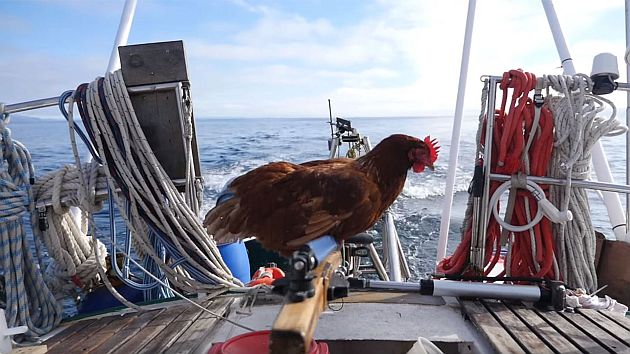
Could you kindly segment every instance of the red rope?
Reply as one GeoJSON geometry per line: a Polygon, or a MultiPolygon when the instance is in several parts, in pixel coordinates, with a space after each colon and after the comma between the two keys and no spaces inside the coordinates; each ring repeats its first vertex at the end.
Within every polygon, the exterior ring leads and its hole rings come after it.
{"type": "MultiPolygon", "coordinates": [[[[531,133],[535,135],[528,152],[529,164],[529,176],[545,176],[553,145],[553,119],[548,107],[542,106],[540,114],[539,129],[531,130],[534,122],[535,106],[529,95],[536,85],[536,75],[520,70],[512,70],[504,73],[500,88],[503,92],[501,106],[495,113],[491,166],[491,172],[512,175],[527,172],[522,157],[523,151],[531,133]],[[508,112],[506,108],[510,89],[512,93],[508,112]]],[[[533,227],[536,252],[536,258],[532,257],[532,244],[529,231],[515,233],[511,254],[510,276],[554,278],[553,264],[554,248],[551,223],[546,217],[533,227]]],[[[464,274],[468,271],[468,260],[472,234],[472,222],[468,221],[462,241],[453,254],[439,261],[438,272],[449,275],[464,274]]],[[[501,227],[491,213],[487,229],[484,262],[486,276],[500,260],[501,253],[501,227]]],[[[536,201],[527,190],[518,190],[515,202],[513,215],[510,223],[514,225],[524,225],[529,222],[524,201],[529,200],[529,215],[536,215],[538,206],[536,201]]],[[[501,183],[494,181],[490,184],[490,197],[501,183]]],[[[540,185],[547,196],[548,186],[540,185]]],[[[485,141],[485,129],[481,135],[481,141],[485,141]]]]}

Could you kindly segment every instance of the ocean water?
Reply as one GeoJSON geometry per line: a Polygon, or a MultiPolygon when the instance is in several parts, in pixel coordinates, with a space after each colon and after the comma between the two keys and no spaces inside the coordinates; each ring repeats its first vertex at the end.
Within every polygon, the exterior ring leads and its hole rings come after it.
{"type": "MultiPolygon", "coordinates": [[[[205,186],[203,205],[201,216],[214,204],[217,195],[227,181],[265,163],[282,160],[298,163],[328,157],[327,139],[331,136],[327,118],[242,119],[233,118],[228,119],[197,119],[196,126],[200,157],[205,186]]],[[[412,279],[417,279],[432,271],[436,261],[436,251],[449,157],[452,116],[436,116],[432,117],[351,118],[352,124],[361,134],[369,137],[373,145],[391,134],[402,133],[422,138],[427,135],[437,138],[442,147],[435,170],[418,174],[410,172],[403,191],[393,206],[396,226],[405,253],[412,271],[412,279]]],[[[73,162],[66,120],[42,120],[16,116],[9,125],[13,138],[22,142],[29,148],[34,161],[37,177],[73,162]]],[[[462,128],[454,199],[448,247],[449,255],[457,246],[467,198],[467,190],[472,174],[474,163],[475,136],[478,123],[477,116],[466,116],[462,128]]],[[[617,180],[624,178],[625,151],[623,137],[606,138],[604,144],[617,180]]],[[[603,207],[596,194],[592,192],[591,205],[594,223],[599,230],[610,236],[610,227],[603,207]]],[[[100,238],[108,245],[109,225],[107,213],[103,210],[96,215],[100,238]]],[[[382,227],[378,222],[372,232],[377,236],[382,227]]],[[[87,150],[81,146],[81,156],[87,156],[87,150]]],[[[122,221],[118,220],[117,225],[122,226],[122,221]]]]}

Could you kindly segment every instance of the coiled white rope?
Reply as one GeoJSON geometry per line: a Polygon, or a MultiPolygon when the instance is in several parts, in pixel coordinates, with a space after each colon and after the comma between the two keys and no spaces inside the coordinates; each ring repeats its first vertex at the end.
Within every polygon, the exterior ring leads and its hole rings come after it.
{"type": "Polygon", "coordinates": [[[47,333],[60,323],[62,315],[62,310],[44,281],[39,267],[31,252],[24,227],[24,215],[27,211],[34,212],[34,204],[31,194],[31,181],[35,178],[29,152],[20,142],[12,140],[10,131],[6,126],[9,116],[0,111],[0,122],[2,157],[0,161],[0,257],[4,278],[4,283],[6,294],[6,318],[8,327],[16,327],[22,325],[28,326],[27,336],[40,335],[47,333]]]}
{"type": "Polygon", "coordinates": [[[560,96],[548,96],[549,107],[553,113],[555,127],[554,146],[549,171],[549,177],[566,179],[566,186],[550,186],[550,200],[562,210],[570,210],[574,216],[572,221],[560,224],[553,224],[560,270],[564,277],[564,281],[569,287],[586,289],[590,292],[597,290],[597,277],[595,267],[595,235],[590,216],[588,199],[585,189],[571,187],[571,179],[586,179],[590,177],[591,148],[601,137],[622,134],[628,129],[615,119],[616,109],[612,102],[602,97],[591,95],[592,82],[588,76],[580,74],[574,76],[550,75],[544,77],[550,87],[559,92],[560,96]],[[604,118],[598,116],[605,108],[606,103],[613,109],[610,117],[604,118]]]}
{"type": "MultiPolygon", "coordinates": [[[[114,173],[124,186],[130,206],[130,213],[120,207],[120,211],[136,242],[140,252],[149,256],[159,265],[171,284],[185,291],[194,292],[204,291],[209,292],[222,291],[229,287],[242,285],[238,279],[234,278],[222,259],[215,242],[208,236],[199,219],[186,204],[184,199],[174,186],[154,155],[138,122],[120,71],[116,71],[90,83],[87,90],[87,105],[89,116],[88,124],[94,134],[99,155],[105,157],[103,161],[110,188],[115,189],[114,173]],[[146,228],[143,216],[162,233],[194,271],[208,280],[206,283],[187,275],[185,271],[178,266],[174,269],[162,260],[151,247],[146,233],[140,231],[146,228]],[[99,92],[99,84],[101,79],[107,110],[103,106],[99,92]]],[[[116,205],[124,205],[125,201],[118,194],[114,194],[116,205]]]]}
{"type": "Polygon", "coordinates": [[[43,240],[52,259],[46,271],[47,275],[46,282],[58,298],[75,295],[77,288],[87,290],[98,284],[100,280],[97,267],[103,267],[107,254],[105,245],[98,240],[100,255],[98,261],[95,254],[92,250],[91,241],[92,237],[88,235],[88,222],[87,213],[96,212],[102,208],[102,202],[96,200],[96,191],[106,188],[107,184],[104,172],[97,162],[85,164],[80,169],[75,166],[66,166],[58,171],[50,173],[37,180],[33,187],[33,196],[36,203],[42,202],[50,205],[38,208],[39,217],[35,218],[34,234],[43,240]],[[70,211],[70,207],[80,207],[82,211],[79,225],[70,211]],[[87,184],[84,189],[82,180],[87,184]]]}

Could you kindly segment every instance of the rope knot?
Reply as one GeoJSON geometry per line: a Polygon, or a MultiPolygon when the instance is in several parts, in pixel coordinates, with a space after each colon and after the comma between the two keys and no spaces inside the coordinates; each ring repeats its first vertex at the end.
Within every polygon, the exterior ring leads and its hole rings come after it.
{"type": "MultiPolygon", "coordinates": [[[[2,106],[0,108],[0,129],[4,135],[6,130],[8,130],[6,127],[10,122],[10,118],[9,114],[5,113],[4,112],[4,104],[2,104],[2,106]]],[[[10,131],[9,130],[9,135],[10,135],[10,131]]]]}
{"type": "Polygon", "coordinates": [[[518,174],[513,174],[511,177],[511,181],[512,187],[519,189],[526,189],[527,187],[527,175],[521,172],[518,172],[518,174]]]}

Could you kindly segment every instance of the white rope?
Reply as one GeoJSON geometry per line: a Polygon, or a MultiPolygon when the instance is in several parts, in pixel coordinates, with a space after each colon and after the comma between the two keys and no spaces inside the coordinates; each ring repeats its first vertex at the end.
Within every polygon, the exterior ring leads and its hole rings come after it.
{"type": "MultiPolygon", "coordinates": [[[[186,204],[184,198],[176,189],[154,155],[138,122],[120,71],[106,75],[102,82],[106,103],[111,114],[109,122],[98,91],[99,79],[89,84],[87,91],[88,124],[96,137],[96,144],[100,157],[110,157],[103,161],[110,188],[115,188],[113,171],[124,186],[130,205],[130,213],[119,207],[121,215],[130,229],[140,252],[152,258],[159,266],[173,285],[183,290],[193,292],[214,290],[221,288],[242,285],[238,279],[234,278],[223,261],[214,241],[208,236],[199,219],[186,204]],[[181,269],[175,270],[165,263],[150,246],[147,234],[140,231],[145,228],[143,215],[159,230],[191,266],[195,272],[210,280],[212,283],[203,282],[188,276],[181,269]]],[[[125,201],[117,194],[113,194],[117,205],[125,205],[125,201]]]]}
{"type": "Polygon", "coordinates": [[[2,157],[0,165],[0,265],[3,271],[6,296],[6,317],[8,328],[23,325],[28,326],[27,336],[40,335],[50,332],[61,320],[62,310],[51,292],[46,285],[37,262],[32,255],[25,231],[23,214],[28,211],[34,214],[34,206],[30,184],[34,176],[34,172],[29,153],[21,143],[12,140],[10,131],[6,126],[9,117],[0,111],[0,122],[2,157]]]}
{"type": "Polygon", "coordinates": [[[595,235],[590,216],[588,199],[585,189],[571,187],[571,179],[589,179],[590,173],[591,147],[603,136],[610,136],[624,133],[627,129],[616,118],[616,108],[610,101],[602,97],[591,95],[592,82],[587,76],[580,74],[573,76],[552,75],[544,77],[550,87],[559,92],[560,96],[548,96],[548,104],[553,114],[555,127],[554,146],[549,171],[549,177],[566,179],[566,186],[550,186],[550,200],[562,210],[570,210],[574,216],[572,221],[560,224],[553,224],[560,271],[569,287],[586,289],[590,292],[597,289],[597,279],[594,262],[595,258],[595,235]],[[605,104],[611,105],[612,111],[611,117],[605,118],[596,116],[605,109],[605,104]]]}
{"type": "Polygon", "coordinates": [[[39,214],[44,217],[35,218],[36,226],[33,232],[43,240],[49,252],[52,261],[46,270],[46,282],[58,298],[76,295],[76,288],[86,290],[91,288],[100,282],[98,271],[99,264],[104,264],[107,254],[105,245],[97,240],[101,255],[100,259],[96,260],[96,254],[92,251],[91,242],[92,237],[88,235],[88,226],[86,214],[82,213],[82,217],[79,225],[70,211],[70,207],[79,207],[85,212],[90,213],[100,210],[102,206],[102,202],[96,200],[96,190],[105,188],[107,183],[102,168],[95,162],[83,165],[80,171],[76,166],[66,166],[58,171],[50,173],[37,180],[33,187],[33,195],[36,203],[43,202],[51,205],[39,209],[39,214]]]}

